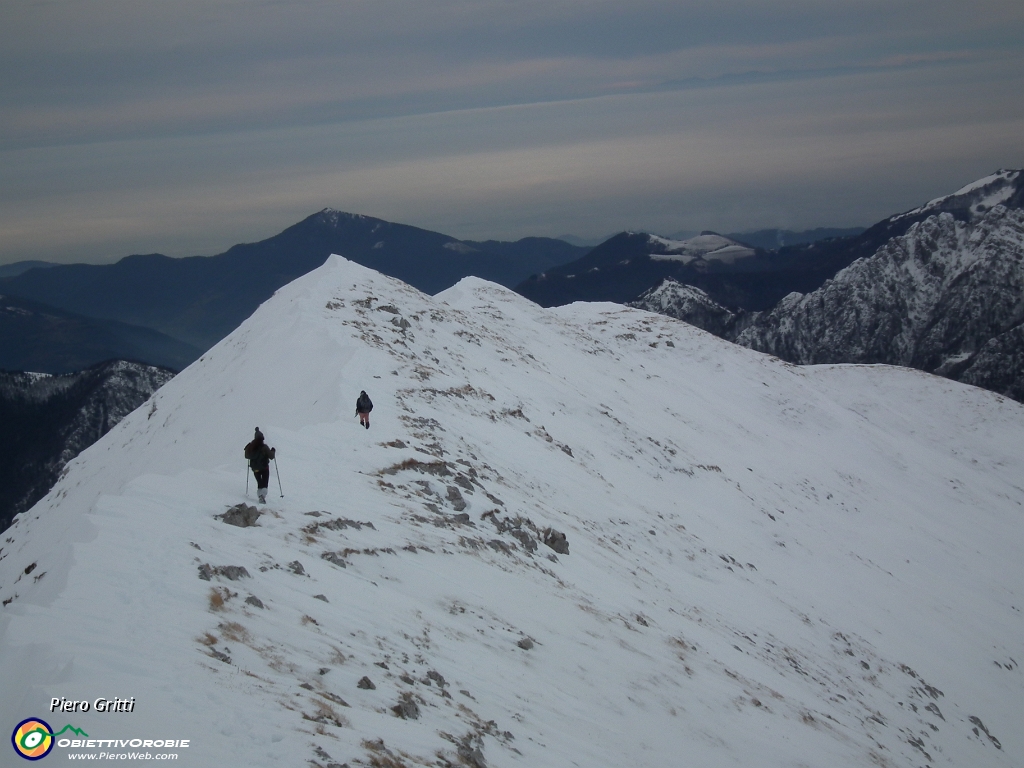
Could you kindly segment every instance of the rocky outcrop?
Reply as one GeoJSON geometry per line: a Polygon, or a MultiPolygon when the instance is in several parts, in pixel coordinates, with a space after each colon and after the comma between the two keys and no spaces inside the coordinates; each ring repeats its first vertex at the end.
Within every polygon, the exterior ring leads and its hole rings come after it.
{"type": "Polygon", "coordinates": [[[747,326],[751,317],[756,316],[739,309],[732,311],[714,301],[706,292],[695,286],[682,283],[673,278],[666,278],[661,284],[645,292],[636,301],[628,302],[628,306],[639,308],[677,318],[723,338],[733,340],[741,329],[747,326]]]}
{"type": "Polygon", "coordinates": [[[1020,326],[1024,318],[1024,211],[996,205],[973,221],[963,221],[944,211],[912,226],[904,236],[894,238],[870,258],[860,259],[817,290],[806,295],[791,294],[770,311],[757,318],[733,340],[740,344],[797,363],[885,363],[912,367],[975,384],[1019,399],[1024,383],[1020,359],[1024,353],[1020,326]]]}

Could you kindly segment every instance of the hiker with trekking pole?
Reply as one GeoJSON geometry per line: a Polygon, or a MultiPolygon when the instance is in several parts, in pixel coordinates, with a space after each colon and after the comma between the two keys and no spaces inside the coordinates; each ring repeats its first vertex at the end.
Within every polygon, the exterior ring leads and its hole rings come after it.
{"type": "MultiPolygon", "coordinates": [[[[244,455],[248,462],[257,483],[257,495],[260,503],[266,503],[266,496],[269,483],[270,471],[270,461],[274,460],[276,470],[276,448],[266,446],[265,438],[260,429],[256,426],[254,439],[245,446],[244,455]]],[[[278,471],[278,480],[280,488],[280,476],[278,471]]],[[[280,494],[283,498],[283,489],[280,494]]],[[[247,477],[247,489],[248,487],[248,475],[247,477]]]]}

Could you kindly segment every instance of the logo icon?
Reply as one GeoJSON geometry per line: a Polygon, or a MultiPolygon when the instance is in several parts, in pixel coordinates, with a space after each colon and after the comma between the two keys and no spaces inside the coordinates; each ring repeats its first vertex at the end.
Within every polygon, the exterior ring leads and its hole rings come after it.
{"type": "Polygon", "coordinates": [[[11,738],[14,749],[22,757],[28,760],[38,760],[48,755],[54,745],[54,734],[49,724],[39,718],[30,718],[23,721],[15,728],[11,738]]]}

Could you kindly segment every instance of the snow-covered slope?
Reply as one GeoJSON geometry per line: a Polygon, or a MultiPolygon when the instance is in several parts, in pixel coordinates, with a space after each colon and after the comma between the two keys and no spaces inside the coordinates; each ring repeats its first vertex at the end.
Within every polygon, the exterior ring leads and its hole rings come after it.
{"type": "MultiPolygon", "coordinates": [[[[282,289],[239,328],[76,459],[50,495],[16,521],[0,546],[0,723],[41,716],[57,731],[67,724],[101,740],[189,739],[176,763],[197,766],[866,766],[1020,766],[1024,760],[1024,676],[1023,458],[1024,407],[993,394],[921,373],[885,367],[796,367],[736,346],[666,317],[604,303],[545,310],[496,285],[470,278],[434,298],[334,256],[325,266],[282,289]],[[242,449],[257,424],[278,451],[281,486],[272,479],[272,502],[256,527],[233,527],[214,517],[245,499],[242,449]],[[50,699],[135,698],[134,712],[50,713],[50,699]],[[353,402],[361,388],[376,402],[369,431],[357,426],[353,402]]],[[[105,749],[55,748],[51,761],[67,753],[132,752],[116,745],[105,749]]],[[[21,763],[8,746],[0,761],[21,763]]]]}
{"type": "Polygon", "coordinates": [[[955,212],[960,219],[969,220],[982,216],[997,205],[1020,208],[1024,200],[1022,193],[1022,172],[1018,169],[1003,169],[970,183],[953,193],[934,199],[922,206],[898,215],[892,216],[889,220],[894,222],[903,219],[937,214],[943,212],[955,212]]]}
{"type": "Polygon", "coordinates": [[[695,260],[718,261],[729,264],[741,259],[756,255],[754,250],[727,237],[711,232],[707,232],[685,240],[673,240],[653,235],[648,235],[652,248],[651,259],[677,261],[689,263],[695,260]]]}

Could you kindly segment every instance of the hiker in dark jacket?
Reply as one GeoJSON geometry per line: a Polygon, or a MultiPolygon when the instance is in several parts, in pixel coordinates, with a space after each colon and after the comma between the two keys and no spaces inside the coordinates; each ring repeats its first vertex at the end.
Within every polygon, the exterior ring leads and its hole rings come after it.
{"type": "Polygon", "coordinates": [[[244,454],[256,479],[257,485],[258,502],[265,503],[269,479],[269,473],[270,461],[276,457],[276,449],[266,445],[263,433],[256,426],[254,439],[245,446],[244,454]]]}
{"type": "Polygon", "coordinates": [[[362,425],[369,430],[369,414],[373,407],[372,403],[365,391],[361,391],[356,403],[356,414],[359,418],[362,425]]]}

